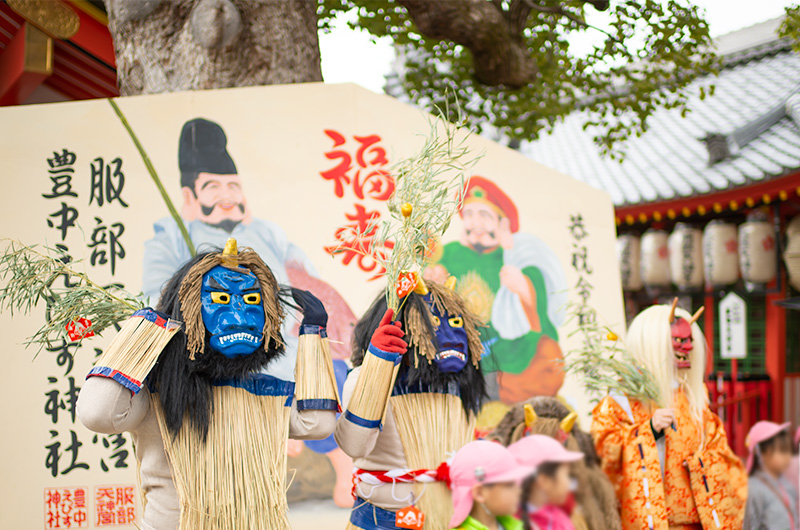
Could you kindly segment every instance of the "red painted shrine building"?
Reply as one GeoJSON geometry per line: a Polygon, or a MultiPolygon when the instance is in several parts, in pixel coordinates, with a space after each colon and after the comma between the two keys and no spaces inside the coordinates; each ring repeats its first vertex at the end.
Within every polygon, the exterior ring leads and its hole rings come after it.
{"type": "Polygon", "coordinates": [[[679,110],[658,110],[648,122],[648,131],[622,145],[626,157],[621,162],[602,157],[592,141],[592,131],[583,131],[580,112],[568,117],[553,133],[521,148],[529,157],[608,192],[615,204],[619,255],[628,319],[652,303],[669,303],[676,295],[690,312],[706,306],[700,322],[709,343],[707,373],[712,404],[724,419],[733,448],[744,454],[744,437],[751,424],[760,419],[792,422],[794,427],[800,426],[800,180],[800,55],[776,35],[779,18],[720,37],[716,43],[723,62],[719,75],[697,79],[690,87],[690,112],[683,118],[679,110]],[[698,95],[702,86],[708,94],[711,84],[715,95],[701,100],[698,95]]]}
{"type": "Polygon", "coordinates": [[[114,50],[102,1],[91,2],[81,0],[34,2],[23,0],[8,0],[0,3],[0,106],[100,98],[118,96],[114,50]]]}

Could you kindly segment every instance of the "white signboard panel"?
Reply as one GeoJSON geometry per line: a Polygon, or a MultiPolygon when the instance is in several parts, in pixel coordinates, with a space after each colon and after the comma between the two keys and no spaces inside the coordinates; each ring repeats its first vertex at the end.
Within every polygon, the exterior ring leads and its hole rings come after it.
{"type": "Polygon", "coordinates": [[[747,345],[747,335],[746,330],[747,326],[746,303],[742,298],[735,293],[730,292],[720,301],[719,308],[720,342],[720,347],[721,357],[725,359],[740,359],[746,357],[747,345]]]}

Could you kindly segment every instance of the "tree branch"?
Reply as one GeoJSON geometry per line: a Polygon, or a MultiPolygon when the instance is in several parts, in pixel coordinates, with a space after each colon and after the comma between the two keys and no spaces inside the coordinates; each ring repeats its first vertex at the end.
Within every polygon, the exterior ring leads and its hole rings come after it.
{"type": "Polygon", "coordinates": [[[527,20],[531,10],[531,7],[526,0],[512,0],[507,15],[512,34],[520,37],[527,24],[527,20]]]}
{"type": "MultiPolygon", "coordinates": [[[[537,11],[555,14],[566,17],[581,26],[589,29],[593,29],[602,33],[609,37],[610,39],[624,47],[626,45],[615,36],[603,29],[589,24],[582,18],[565,10],[559,6],[541,6],[535,3],[531,0],[521,0],[532,9],[537,11]]],[[[584,3],[589,3],[595,6],[596,9],[603,10],[608,7],[608,3],[601,0],[588,0],[584,3]]]]}
{"type": "Polygon", "coordinates": [[[440,40],[447,39],[466,47],[472,54],[476,78],[482,83],[491,86],[505,85],[514,88],[522,87],[534,81],[537,75],[536,63],[519,34],[514,32],[504,12],[498,10],[494,4],[485,0],[438,1],[422,0],[399,0],[421,33],[428,38],[440,40]]]}

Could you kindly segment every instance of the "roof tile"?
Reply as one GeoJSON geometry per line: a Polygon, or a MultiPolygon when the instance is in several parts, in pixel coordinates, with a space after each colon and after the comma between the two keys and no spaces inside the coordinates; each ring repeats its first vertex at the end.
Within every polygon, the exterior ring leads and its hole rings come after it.
{"type": "Polygon", "coordinates": [[[717,77],[710,76],[697,80],[688,88],[690,112],[683,119],[677,109],[659,109],[648,121],[648,131],[627,141],[621,148],[626,154],[623,163],[602,156],[592,140],[593,129],[582,130],[585,113],[577,111],[557,125],[551,135],[546,135],[534,142],[524,142],[521,148],[523,153],[534,159],[608,192],[616,205],[644,203],[708,193],[766,179],[800,169],[800,130],[788,116],[782,118],[726,159],[709,166],[708,153],[703,138],[710,133],[729,135],[736,130],[750,125],[793,94],[800,92],[800,55],[791,52],[782,40],[772,44],[741,52],[735,59],[726,58],[727,65],[717,77]],[[715,85],[715,95],[702,100],[697,96],[700,86],[715,85]]]}

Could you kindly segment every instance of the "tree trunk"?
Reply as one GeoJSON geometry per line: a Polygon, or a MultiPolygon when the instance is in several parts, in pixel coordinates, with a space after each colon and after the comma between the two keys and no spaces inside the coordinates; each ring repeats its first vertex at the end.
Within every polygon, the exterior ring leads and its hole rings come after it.
{"type": "Polygon", "coordinates": [[[535,60],[522,37],[530,9],[524,1],[516,0],[511,3],[512,10],[503,11],[503,2],[482,0],[437,1],[431,0],[397,0],[403,5],[421,33],[427,37],[439,40],[451,40],[468,48],[472,53],[475,75],[478,81],[489,86],[505,85],[514,88],[522,87],[534,81],[538,71],[535,60]]]}
{"type": "Polygon", "coordinates": [[[118,82],[122,96],[231,87],[322,81],[317,25],[316,2],[308,0],[105,0],[116,54],[118,82]]]}

